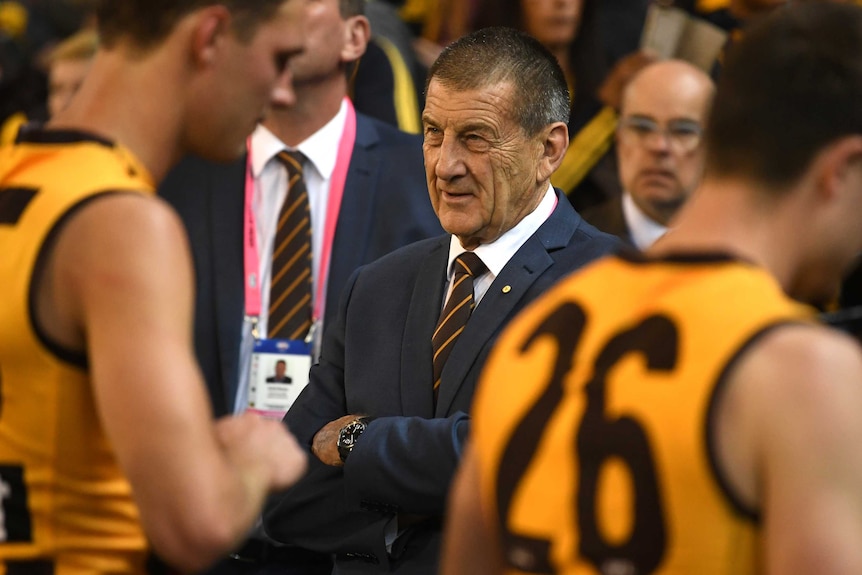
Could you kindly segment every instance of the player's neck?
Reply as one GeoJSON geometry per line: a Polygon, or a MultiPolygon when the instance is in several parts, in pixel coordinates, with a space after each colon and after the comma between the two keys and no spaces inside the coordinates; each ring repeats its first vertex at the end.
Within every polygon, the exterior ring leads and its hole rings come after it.
{"type": "Polygon", "coordinates": [[[706,181],[682,209],[678,215],[672,230],[663,236],[649,251],[650,255],[662,256],[670,253],[717,252],[726,253],[767,268],[784,286],[794,271],[793,254],[797,251],[794,246],[801,240],[800,227],[792,201],[780,201],[763,194],[752,193],[750,183],[731,180],[718,181],[706,181]]]}
{"type": "Polygon", "coordinates": [[[180,85],[170,80],[165,81],[165,75],[171,73],[145,60],[132,61],[115,53],[103,52],[98,54],[86,79],[70,106],[50,122],[51,127],[78,129],[99,135],[126,147],[144,164],[154,179],[158,182],[180,155],[178,133],[182,120],[179,94],[170,93],[170,87],[180,85]]]}

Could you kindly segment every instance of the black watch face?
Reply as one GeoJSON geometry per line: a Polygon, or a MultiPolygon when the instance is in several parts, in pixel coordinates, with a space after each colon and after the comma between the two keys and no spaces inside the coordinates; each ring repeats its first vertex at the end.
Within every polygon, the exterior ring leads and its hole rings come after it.
{"type": "Polygon", "coordinates": [[[337,445],[340,456],[343,462],[352,450],[356,441],[365,429],[366,425],[363,421],[352,421],[342,428],[339,434],[337,445]]]}
{"type": "Polygon", "coordinates": [[[351,422],[341,431],[341,444],[349,448],[353,446],[359,434],[364,431],[365,425],[358,422],[351,422]]]}

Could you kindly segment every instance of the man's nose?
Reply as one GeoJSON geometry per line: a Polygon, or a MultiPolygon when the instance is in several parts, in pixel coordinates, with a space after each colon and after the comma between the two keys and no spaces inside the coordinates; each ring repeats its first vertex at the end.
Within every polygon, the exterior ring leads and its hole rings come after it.
{"type": "Polygon", "coordinates": [[[292,73],[289,66],[279,77],[271,93],[270,104],[273,107],[289,107],[295,105],[297,99],[293,84],[292,73]]]}
{"type": "Polygon", "coordinates": [[[438,158],[435,168],[435,172],[438,178],[446,181],[466,174],[466,167],[463,156],[464,152],[463,147],[456,137],[445,135],[439,149],[438,158]]]}

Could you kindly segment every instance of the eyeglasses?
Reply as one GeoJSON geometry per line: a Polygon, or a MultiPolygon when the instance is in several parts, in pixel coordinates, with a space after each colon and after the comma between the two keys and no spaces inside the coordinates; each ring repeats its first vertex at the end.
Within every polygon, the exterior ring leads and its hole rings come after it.
{"type": "Polygon", "coordinates": [[[653,119],[641,116],[630,116],[620,120],[619,127],[622,136],[628,138],[633,143],[644,145],[655,141],[656,135],[664,138],[678,151],[683,153],[692,151],[699,145],[703,133],[703,129],[700,124],[694,121],[685,119],[671,120],[666,127],[662,127],[653,119]]]}

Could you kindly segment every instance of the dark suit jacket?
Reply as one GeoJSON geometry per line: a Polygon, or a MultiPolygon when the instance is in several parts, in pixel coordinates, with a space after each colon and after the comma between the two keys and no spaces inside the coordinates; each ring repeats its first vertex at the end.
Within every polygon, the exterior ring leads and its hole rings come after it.
{"type": "MultiPolygon", "coordinates": [[[[232,412],[238,379],[239,350],[244,310],[243,273],[243,218],[246,157],[232,164],[215,164],[189,156],[166,177],[158,193],[179,212],[188,231],[196,274],[195,344],[198,360],[202,368],[215,414],[222,415],[232,412]]],[[[341,290],[354,269],[410,242],[438,235],[442,231],[428,197],[421,147],[421,137],[403,133],[382,122],[357,113],[357,132],[335,234],[326,295],[326,325],[335,314],[341,290]]]]}
{"type": "Polygon", "coordinates": [[[514,315],[560,277],[619,246],[619,241],[584,222],[558,190],[558,204],[553,214],[508,262],[474,311],[444,367],[436,409],[433,402],[431,338],[442,307],[450,236],[417,242],[358,270],[348,282],[332,329],[325,335],[320,363],[312,368],[310,382],[284,419],[301,444],[309,447],[314,434],[325,424],[347,414],[365,414],[376,417],[360,437],[344,468],[326,467],[310,455],[310,471],[299,484],[267,506],[264,522],[267,533],[276,540],[336,554],[336,573],[367,573],[394,572],[416,575],[437,572],[441,524],[447,491],[469,430],[468,413],[481,367],[499,331],[514,315]],[[429,516],[396,542],[391,560],[384,548],[384,528],[395,513],[429,516]]]}
{"type": "Polygon", "coordinates": [[[582,215],[592,225],[605,232],[615,235],[625,241],[628,245],[633,246],[633,240],[623,212],[621,196],[609,200],[601,204],[583,210],[582,215]]]}

